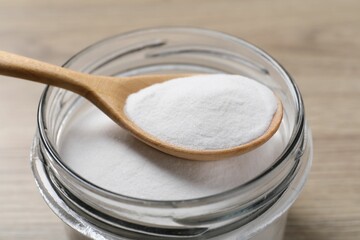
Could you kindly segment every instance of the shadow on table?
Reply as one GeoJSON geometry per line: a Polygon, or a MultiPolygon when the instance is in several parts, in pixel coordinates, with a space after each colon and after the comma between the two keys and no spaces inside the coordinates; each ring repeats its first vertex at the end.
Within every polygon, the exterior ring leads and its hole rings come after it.
{"type": "MultiPolygon", "coordinates": [[[[290,211],[289,215],[288,216],[288,220],[284,236],[284,240],[330,240],[329,235],[328,233],[319,231],[319,226],[315,224],[313,224],[309,221],[306,221],[306,217],[297,215],[296,214],[290,211]]],[[[322,225],[322,229],[324,228],[322,225]]]]}

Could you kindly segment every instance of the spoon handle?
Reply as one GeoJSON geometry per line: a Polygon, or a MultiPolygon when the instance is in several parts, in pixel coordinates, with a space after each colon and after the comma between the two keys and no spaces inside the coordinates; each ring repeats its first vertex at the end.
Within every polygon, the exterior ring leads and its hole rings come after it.
{"type": "Polygon", "coordinates": [[[29,58],[6,52],[0,50],[0,75],[2,75],[19,78],[50,85],[66,89],[77,93],[84,96],[89,90],[89,85],[93,83],[92,79],[89,75],[77,72],[64,68],[29,58]]]}

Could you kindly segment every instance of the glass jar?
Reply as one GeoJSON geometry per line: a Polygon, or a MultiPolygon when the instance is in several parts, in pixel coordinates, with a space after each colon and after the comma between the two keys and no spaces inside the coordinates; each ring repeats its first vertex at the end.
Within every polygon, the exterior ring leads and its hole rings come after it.
{"type": "Polygon", "coordinates": [[[200,73],[227,73],[248,76],[268,86],[281,98],[284,106],[284,117],[279,130],[286,146],[273,164],[251,180],[232,189],[214,195],[201,198],[173,201],[158,201],[135,198],[118,194],[99,187],[84,179],[64,164],[58,151],[63,131],[67,128],[69,120],[79,112],[84,104],[84,100],[76,94],[53,87],[46,87],[39,104],[37,133],[33,143],[31,158],[32,169],[40,192],[51,209],[69,228],[70,235],[79,239],[228,239],[281,240],[286,223],[287,211],[296,199],[304,185],[311,165],[312,155],[312,143],[311,134],[306,122],[303,103],[299,90],[289,75],[275,60],[258,48],[240,39],[221,33],[207,30],[191,28],[158,28],[132,32],[106,39],[91,46],[72,57],[64,66],[79,71],[98,75],[125,76],[142,74],[183,72],[200,73]]]}

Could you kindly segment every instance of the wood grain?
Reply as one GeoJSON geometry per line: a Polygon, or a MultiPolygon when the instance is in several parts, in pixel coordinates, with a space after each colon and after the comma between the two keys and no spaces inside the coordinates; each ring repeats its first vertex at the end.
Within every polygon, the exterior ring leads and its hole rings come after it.
{"type": "MultiPolygon", "coordinates": [[[[0,49],[12,52],[60,65],[77,51],[102,38],[133,29],[156,26],[198,26],[226,32],[243,38],[261,47],[277,59],[292,75],[301,89],[306,106],[307,117],[312,128],[315,148],[314,164],[307,184],[302,194],[291,210],[285,240],[360,240],[360,79],[360,0],[322,0],[314,1],[276,0],[272,1],[200,0],[167,1],[161,0],[133,1],[111,0],[80,0],[48,1],[44,0],[20,1],[2,0],[0,11],[0,49]]],[[[0,239],[65,239],[63,225],[51,212],[41,198],[35,185],[28,162],[30,146],[35,129],[36,108],[43,86],[38,84],[18,81],[0,76],[0,239]]]]}

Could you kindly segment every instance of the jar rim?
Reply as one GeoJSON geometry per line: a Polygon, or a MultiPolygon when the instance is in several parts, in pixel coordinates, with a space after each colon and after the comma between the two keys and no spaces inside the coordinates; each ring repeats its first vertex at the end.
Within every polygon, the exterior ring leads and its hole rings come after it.
{"type": "Polygon", "coordinates": [[[61,158],[52,144],[47,135],[45,128],[45,112],[46,98],[52,88],[51,86],[47,86],[43,92],[38,106],[37,121],[39,136],[47,152],[62,169],[68,174],[84,185],[88,188],[96,191],[102,195],[114,199],[120,199],[135,204],[141,204],[145,201],[159,206],[166,206],[179,204],[183,206],[185,205],[203,201],[210,202],[214,202],[226,198],[230,195],[240,192],[274,172],[277,166],[284,162],[293,151],[301,137],[305,124],[305,120],[303,102],[299,89],[291,77],[287,72],[277,61],[264,51],[258,47],[242,39],[225,33],[201,28],[189,27],[159,27],[155,28],[140,29],[115,35],[96,42],[78,52],[61,66],[68,67],[79,58],[91,50],[114,39],[127,37],[136,34],[142,34],[152,32],[158,32],[175,31],[180,32],[185,31],[188,33],[194,32],[220,37],[226,40],[230,40],[243,45],[271,63],[272,67],[276,69],[286,81],[290,83],[294,91],[298,111],[296,112],[294,128],[287,144],[283,151],[269,168],[248,182],[226,191],[203,197],[183,200],[153,200],[133,197],[120,194],[101,187],[85,179],[62,162],[61,158]]]}

